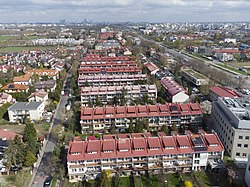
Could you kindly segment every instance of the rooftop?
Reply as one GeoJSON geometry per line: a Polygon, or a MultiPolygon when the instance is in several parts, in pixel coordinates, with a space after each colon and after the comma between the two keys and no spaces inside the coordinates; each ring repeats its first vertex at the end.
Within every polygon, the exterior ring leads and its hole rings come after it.
{"type": "Polygon", "coordinates": [[[240,96],[234,91],[228,88],[220,86],[213,86],[208,89],[213,92],[217,95],[219,96],[217,97],[225,97],[236,98],[240,96]]]}
{"type": "Polygon", "coordinates": [[[37,108],[43,103],[41,102],[17,102],[15,103],[7,109],[11,111],[16,110],[37,110],[37,108]]]}

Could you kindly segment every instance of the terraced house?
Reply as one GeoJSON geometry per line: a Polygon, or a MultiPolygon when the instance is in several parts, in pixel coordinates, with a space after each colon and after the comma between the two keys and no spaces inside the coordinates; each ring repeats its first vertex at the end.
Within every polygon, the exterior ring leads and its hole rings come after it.
{"type": "Polygon", "coordinates": [[[105,135],[100,139],[94,139],[90,137],[84,140],[76,137],[69,145],[67,159],[67,163],[69,178],[70,182],[76,182],[88,179],[93,179],[99,176],[101,170],[111,171],[111,175],[118,172],[121,175],[128,175],[132,172],[136,174],[142,173],[146,171],[156,173],[162,170],[165,172],[173,172],[180,171],[184,172],[202,170],[207,168],[207,166],[213,167],[219,160],[223,158],[224,150],[223,146],[216,133],[208,134],[204,131],[200,131],[199,134],[188,133],[188,135],[167,136],[163,133],[159,133],[158,136],[153,136],[149,133],[117,134],[119,135],[105,135]]]}
{"type": "Polygon", "coordinates": [[[130,123],[136,126],[136,120],[140,119],[144,119],[148,120],[149,129],[156,130],[160,129],[163,124],[170,126],[174,124],[178,127],[182,125],[197,125],[201,123],[203,115],[203,111],[198,103],[180,104],[169,103],[167,104],[148,105],[132,106],[124,106],[108,107],[110,106],[92,108],[82,107],[80,121],[82,128],[82,133],[89,132],[101,132],[111,129],[111,126],[114,126],[121,132],[128,128],[130,123]]]}
{"type": "Polygon", "coordinates": [[[157,98],[157,90],[156,85],[131,85],[129,86],[111,86],[91,87],[83,87],[81,90],[81,99],[82,105],[86,106],[90,102],[95,103],[98,97],[100,101],[103,105],[110,104],[115,104],[115,99],[118,103],[121,99],[122,95],[124,95],[125,104],[129,104],[134,102],[139,99],[143,98],[147,96],[150,101],[155,102],[157,98]]]}

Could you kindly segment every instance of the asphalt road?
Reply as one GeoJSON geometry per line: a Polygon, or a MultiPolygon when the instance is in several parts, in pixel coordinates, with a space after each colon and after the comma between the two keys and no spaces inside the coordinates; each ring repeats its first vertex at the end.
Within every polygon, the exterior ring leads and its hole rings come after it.
{"type": "MultiPolygon", "coordinates": [[[[55,147],[55,141],[51,135],[51,133],[50,132],[49,137],[48,142],[47,142],[43,156],[40,164],[37,170],[37,172],[33,181],[31,187],[43,187],[43,185],[44,181],[47,176],[45,172],[44,173],[44,168],[45,168],[47,164],[47,160],[53,152],[53,151],[55,147]]],[[[63,117],[62,115],[64,112],[65,106],[67,102],[68,96],[62,96],[57,108],[57,110],[55,113],[54,119],[52,123],[52,128],[55,128],[57,125],[62,124],[63,117]]]]}

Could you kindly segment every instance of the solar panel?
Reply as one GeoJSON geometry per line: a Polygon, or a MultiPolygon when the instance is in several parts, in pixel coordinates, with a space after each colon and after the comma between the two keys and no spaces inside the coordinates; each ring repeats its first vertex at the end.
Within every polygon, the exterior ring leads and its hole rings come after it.
{"type": "Polygon", "coordinates": [[[207,147],[194,147],[194,151],[207,151],[207,147]]]}
{"type": "Polygon", "coordinates": [[[7,87],[11,89],[14,88],[14,85],[12,84],[7,87]]]}
{"type": "Polygon", "coordinates": [[[169,107],[171,112],[178,112],[178,107],[176,106],[171,106],[169,107]]]}

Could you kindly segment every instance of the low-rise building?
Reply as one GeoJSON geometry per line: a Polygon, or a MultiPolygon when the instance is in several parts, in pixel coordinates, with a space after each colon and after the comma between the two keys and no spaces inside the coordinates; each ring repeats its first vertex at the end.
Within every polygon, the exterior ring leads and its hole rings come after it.
{"type": "Polygon", "coordinates": [[[47,77],[54,79],[52,80],[57,80],[57,79],[59,76],[59,74],[57,70],[53,69],[34,69],[30,70],[23,72],[27,75],[33,76],[31,75],[36,74],[41,78],[43,76],[49,76],[47,77]]]}
{"type": "Polygon", "coordinates": [[[40,91],[37,91],[33,93],[28,97],[28,101],[31,102],[46,102],[48,99],[48,93],[42,90],[38,90],[40,91]]]}
{"type": "Polygon", "coordinates": [[[24,85],[20,84],[8,83],[10,84],[8,84],[1,88],[4,92],[9,93],[25,92],[27,93],[29,89],[29,86],[24,85]]]}
{"type": "Polygon", "coordinates": [[[250,142],[249,144],[250,136],[250,105],[249,98],[219,98],[213,102],[212,113],[212,119],[214,124],[214,128],[221,140],[224,145],[225,149],[231,157],[231,158],[235,159],[236,163],[245,165],[247,162],[248,155],[250,152],[250,142]]]}
{"type": "Polygon", "coordinates": [[[126,75],[141,74],[142,72],[141,68],[137,67],[114,67],[98,68],[87,67],[83,68],[79,68],[78,71],[79,75],[92,75],[90,74],[97,75],[126,75]]]}
{"type": "Polygon", "coordinates": [[[47,92],[51,92],[55,91],[57,85],[55,80],[50,80],[46,81],[40,81],[34,84],[34,86],[36,90],[37,91],[42,90],[47,92]]]}
{"type": "Polygon", "coordinates": [[[80,63],[80,68],[88,68],[86,67],[93,68],[101,68],[114,67],[118,68],[123,67],[137,67],[137,65],[135,61],[84,61],[80,63]]]}
{"type": "Polygon", "coordinates": [[[182,125],[200,125],[203,115],[203,111],[198,103],[180,104],[169,103],[167,104],[147,105],[131,106],[124,106],[108,107],[110,106],[92,108],[82,107],[81,112],[80,121],[82,128],[82,132],[88,132],[92,131],[97,132],[102,132],[109,129],[113,126],[120,131],[125,131],[129,126],[129,124],[136,125],[136,121],[142,119],[148,121],[148,125],[150,129],[155,130],[159,130],[163,124],[170,126],[174,124],[178,127],[182,125]]]}
{"type": "Polygon", "coordinates": [[[124,94],[124,98],[126,102],[126,104],[128,104],[132,103],[141,98],[144,98],[147,94],[148,100],[149,100],[153,101],[151,102],[155,102],[157,98],[157,90],[156,85],[131,85],[127,86],[111,86],[91,87],[83,87],[81,90],[81,99],[82,105],[88,105],[89,101],[90,102],[95,104],[97,97],[103,105],[119,103],[122,95],[124,94]]]}
{"type": "Polygon", "coordinates": [[[121,175],[128,175],[132,172],[135,174],[143,173],[147,171],[151,173],[162,170],[167,173],[176,171],[185,172],[201,170],[205,170],[209,164],[217,161],[223,159],[224,149],[216,133],[208,133],[202,132],[199,134],[195,134],[171,136],[167,136],[160,132],[158,136],[153,136],[149,133],[117,134],[119,135],[105,135],[100,139],[93,139],[89,138],[83,140],[78,137],[74,138],[69,144],[67,159],[67,165],[70,182],[75,182],[97,178],[103,169],[108,171],[113,175],[118,172],[121,175]]]}
{"type": "Polygon", "coordinates": [[[19,122],[23,123],[23,121],[26,117],[31,120],[40,120],[42,119],[45,106],[43,102],[16,102],[16,103],[9,107],[8,110],[9,121],[12,122],[19,122]]]}
{"type": "Polygon", "coordinates": [[[137,74],[135,75],[97,75],[99,76],[87,75],[79,76],[78,79],[78,84],[80,87],[85,86],[122,86],[138,84],[141,82],[147,82],[147,75],[143,74],[137,74]]]}
{"type": "Polygon", "coordinates": [[[166,90],[166,97],[171,101],[169,102],[177,103],[181,103],[188,102],[189,98],[188,92],[181,86],[175,81],[170,77],[166,77],[161,79],[161,83],[166,90]]]}
{"type": "Polygon", "coordinates": [[[16,99],[12,97],[12,95],[5,93],[0,93],[0,107],[5,104],[8,103],[12,103],[12,104],[16,102],[16,99]]]}
{"type": "Polygon", "coordinates": [[[14,77],[13,81],[15,85],[16,84],[20,84],[30,86],[31,84],[31,76],[29,75],[24,75],[22,76],[18,76],[14,77]]]}
{"type": "Polygon", "coordinates": [[[160,72],[160,68],[158,66],[151,62],[148,62],[144,64],[145,66],[149,71],[151,75],[155,75],[159,70],[160,72]]]}
{"type": "Polygon", "coordinates": [[[207,85],[209,83],[209,79],[203,75],[198,72],[194,70],[189,67],[185,66],[187,67],[182,67],[181,69],[181,73],[184,78],[192,83],[196,86],[207,85]]]}
{"type": "Polygon", "coordinates": [[[225,97],[234,98],[238,98],[239,96],[236,92],[228,88],[220,86],[213,86],[209,88],[209,99],[212,101],[214,101],[218,99],[218,97],[225,97]]]}

